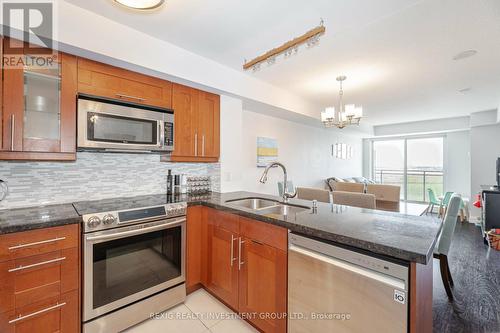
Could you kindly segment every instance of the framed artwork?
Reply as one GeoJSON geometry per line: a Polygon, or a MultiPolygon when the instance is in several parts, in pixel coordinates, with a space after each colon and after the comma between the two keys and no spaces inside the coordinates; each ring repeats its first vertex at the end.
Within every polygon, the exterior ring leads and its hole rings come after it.
{"type": "Polygon", "coordinates": [[[342,159],[346,160],[348,159],[352,159],[353,155],[353,147],[350,145],[343,143],[337,143],[333,145],[332,146],[332,156],[333,156],[338,159],[342,159]]]}
{"type": "Polygon", "coordinates": [[[265,167],[269,164],[273,162],[277,161],[278,155],[278,149],[277,140],[272,138],[261,137],[257,137],[257,167],[265,167]]]}

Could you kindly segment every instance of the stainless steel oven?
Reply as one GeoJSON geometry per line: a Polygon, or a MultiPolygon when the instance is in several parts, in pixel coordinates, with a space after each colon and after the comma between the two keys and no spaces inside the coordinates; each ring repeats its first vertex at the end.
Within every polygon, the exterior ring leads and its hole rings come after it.
{"type": "Polygon", "coordinates": [[[78,150],[85,150],[125,151],[146,152],[168,152],[173,150],[174,142],[174,116],[172,110],[129,103],[85,95],[78,95],[78,150]]]}
{"type": "Polygon", "coordinates": [[[83,236],[83,310],[84,332],[117,332],[148,318],[151,314],[162,311],[185,300],[185,246],[186,230],[185,205],[176,204],[173,209],[170,205],[166,205],[113,212],[99,213],[83,216],[85,232],[83,236]]]}

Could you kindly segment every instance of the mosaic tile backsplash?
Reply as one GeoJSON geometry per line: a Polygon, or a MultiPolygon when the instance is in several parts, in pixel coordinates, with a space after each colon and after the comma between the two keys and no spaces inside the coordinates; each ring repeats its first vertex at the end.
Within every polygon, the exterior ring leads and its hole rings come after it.
{"type": "Polygon", "coordinates": [[[79,152],[76,162],[0,162],[0,178],[7,182],[9,189],[9,193],[5,199],[0,202],[0,209],[7,209],[59,203],[69,203],[77,201],[166,193],[166,177],[168,169],[172,169],[172,174],[185,174],[195,176],[211,176],[212,191],[220,191],[220,165],[216,163],[178,163],[160,162],[160,155],[150,154],[131,154],[79,152]]]}

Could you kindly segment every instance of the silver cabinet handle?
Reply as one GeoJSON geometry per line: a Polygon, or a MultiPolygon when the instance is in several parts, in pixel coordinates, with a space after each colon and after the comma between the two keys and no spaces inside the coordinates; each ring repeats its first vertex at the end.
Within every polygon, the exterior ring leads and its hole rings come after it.
{"type": "Polygon", "coordinates": [[[14,151],[14,147],[15,133],[15,116],[13,113],[11,116],[11,135],[10,150],[13,151],[14,151]]]}
{"type": "Polygon", "coordinates": [[[23,316],[19,315],[16,319],[11,320],[7,323],[11,324],[27,319],[40,314],[54,310],[62,307],[66,305],[66,302],[62,303],[57,303],[56,305],[37,311],[23,316]]]}
{"type": "Polygon", "coordinates": [[[233,266],[233,262],[237,260],[238,259],[234,257],[234,241],[238,239],[232,235],[231,236],[231,242],[230,257],[231,257],[230,261],[230,265],[233,266]]]}
{"type": "Polygon", "coordinates": [[[202,155],[204,158],[205,154],[205,135],[202,135],[202,155]]]}
{"type": "Polygon", "coordinates": [[[238,254],[238,270],[242,270],[241,269],[242,266],[245,262],[241,260],[242,256],[242,244],[243,244],[246,242],[241,240],[241,237],[239,237],[238,254]]]}
{"type": "Polygon", "coordinates": [[[198,135],[199,134],[195,133],[194,138],[195,138],[194,142],[195,156],[198,156],[198,135]]]}
{"type": "Polygon", "coordinates": [[[21,244],[14,246],[8,248],[9,251],[23,248],[28,247],[44,244],[49,243],[60,241],[66,239],[66,237],[57,237],[59,238],[50,239],[36,242],[25,244],[21,244]]]}
{"type": "Polygon", "coordinates": [[[41,262],[24,266],[22,266],[22,265],[12,269],[9,269],[8,272],[13,272],[27,269],[43,265],[53,263],[62,261],[66,259],[66,257],[59,257],[61,258],[56,258],[54,259],[41,262]]]}
{"type": "Polygon", "coordinates": [[[140,101],[145,101],[145,99],[140,97],[128,95],[122,94],[117,93],[116,96],[120,98],[125,98],[134,99],[140,101]]]}

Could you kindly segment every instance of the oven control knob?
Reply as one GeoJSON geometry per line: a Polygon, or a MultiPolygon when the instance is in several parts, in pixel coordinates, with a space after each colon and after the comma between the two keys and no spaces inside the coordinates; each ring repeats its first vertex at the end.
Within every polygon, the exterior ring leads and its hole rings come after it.
{"type": "Polygon", "coordinates": [[[92,216],[88,219],[87,224],[90,228],[94,228],[98,226],[101,222],[101,219],[99,217],[95,216],[92,216]]]}
{"type": "Polygon", "coordinates": [[[167,214],[171,216],[176,215],[176,210],[175,206],[170,206],[168,209],[168,210],[167,214]]]}
{"type": "Polygon", "coordinates": [[[113,215],[109,214],[108,214],[104,216],[102,220],[103,224],[108,225],[113,223],[117,220],[116,219],[113,215]]]}

